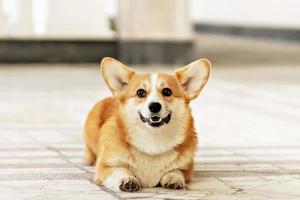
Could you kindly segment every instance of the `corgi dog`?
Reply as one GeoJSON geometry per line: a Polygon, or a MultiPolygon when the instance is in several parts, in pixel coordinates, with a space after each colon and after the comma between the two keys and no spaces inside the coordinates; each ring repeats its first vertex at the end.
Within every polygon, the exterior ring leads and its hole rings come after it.
{"type": "Polygon", "coordinates": [[[138,73],[113,58],[106,57],[102,61],[100,67],[103,78],[113,96],[102,100],[93,107],[88,116],[84,127],[85,157],[87,164],[96,165],[96,170],[94,178],[95,183],[103,185],[114,190],[131,192],[136,191],[143,187],[151,187],[160,186],[171,189],[183,189],[190,180],[192,175],[194,163],[193,159],[196,149],[197,139],[189,102],[197,97],[207,82],[209,77],[211,65],[207,59],[200,59],[182,68],[175,70],[173,74],[157,73],[138,73]]]}

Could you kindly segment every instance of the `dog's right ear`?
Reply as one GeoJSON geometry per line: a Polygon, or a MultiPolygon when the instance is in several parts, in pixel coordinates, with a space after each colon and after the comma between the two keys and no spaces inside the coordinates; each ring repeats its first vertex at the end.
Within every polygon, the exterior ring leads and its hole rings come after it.
{"type": "Polygon", "coordinates": [[[134,74],[135,72],[120,62],[114,59],[109,57],[104,57],[106,58],[103,58],[100,65],[100,69],[104,80],[107,85],[112,93],[115,97],[120,97],[127,86],[130,80],[134,74]]]}

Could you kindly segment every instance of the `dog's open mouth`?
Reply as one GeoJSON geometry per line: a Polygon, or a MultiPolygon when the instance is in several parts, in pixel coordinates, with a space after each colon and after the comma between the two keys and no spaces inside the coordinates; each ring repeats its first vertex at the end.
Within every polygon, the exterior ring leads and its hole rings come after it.
{"type": "Polygon", "coordinates": [[[164,118],[159,117],[161,116],[153,116],[149,118],[145,118],[139,111],[139,114],[141,121],[148,124],[149,125],[153,127],[159,127],[163,125],[164,124],[168,124],[171,118],[171,113],[170,113],[164,118]]]}

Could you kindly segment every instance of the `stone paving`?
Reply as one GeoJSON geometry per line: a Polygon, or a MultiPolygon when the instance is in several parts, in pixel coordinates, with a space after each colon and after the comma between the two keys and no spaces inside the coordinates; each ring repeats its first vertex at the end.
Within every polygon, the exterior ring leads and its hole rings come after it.
{"type": "MultiPolygon", "coordinates": [[[[196,167],[193,179],[186,190],[170,190],[159,188],[147,188],[135,193],[114,192],[102,186],[95,185],[91,180],[95,168],[83,165],[82,125],[88,111],[97,100],[110,94],[99,77],[98,65],[33,65],[11,66],[0,66],[0,199],[28,199],[33,200],[48,199],[52,200],[67,199],[169,199],[257,199],[300,199],[300,68],[286,65],[281,67],[261,66],[214,66],[210,81],[200,97],[192,103],[193,111],[200,140],[196,160],[196,167]]],[[[151,69],[156,66],[149,66],[140,70],[151,69]]],[[[164,66],[160,66],[160,70],[168,71],[164,66]]]]}

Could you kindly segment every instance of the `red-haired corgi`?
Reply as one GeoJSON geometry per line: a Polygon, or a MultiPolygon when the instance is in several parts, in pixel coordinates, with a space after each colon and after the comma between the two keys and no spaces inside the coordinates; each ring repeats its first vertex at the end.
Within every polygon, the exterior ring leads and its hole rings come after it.
{"type": "Polygon", "coordinates": [[[85,156],[88,164],[96,164],[96,172],[93,180],[98,184],[102,184],[114,190],[131,191],[136,191],[143,187],[149,187],[160,186],[172,189],[183,189],[191,178],[194,163],[193,158],[196,150],[197,140],[197,135],[195,131],[189,102],[197,97],[209,78],[211,63],[206,59],[200,59],[176,71],[172,74],[156,73],[151,74],[147,73],[143,74],[138,73],[113,58],[104,58],[101,63],[101,72],[105,82],[114,96],[104,99],[96,104],[89,114],[85,124],[84,136],[86,147],[85,156]]]}

